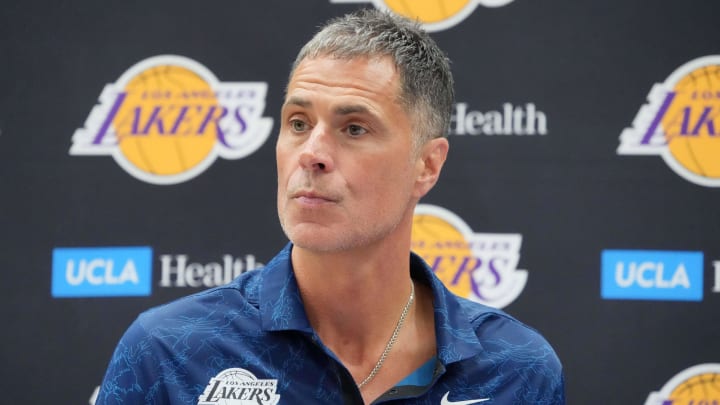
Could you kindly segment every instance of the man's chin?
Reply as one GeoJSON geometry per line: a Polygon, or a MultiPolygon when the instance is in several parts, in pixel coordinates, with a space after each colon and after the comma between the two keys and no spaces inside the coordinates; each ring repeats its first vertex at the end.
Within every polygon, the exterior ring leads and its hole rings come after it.
{"type": "Polygon", "coordinates": [[[349,249],[351,246],[344,244],[336,238],[320,238],[316,237],[289,237],[290,240],[296,248],[299,248],[306,251],[320,254],[337,253],[349,249]]]}
{"type": "Polygon", "coordinates": [[[337,235],[333,235],[331,231],[325,227],[311,223],[290,224],[282,223],[282,227],[285,234],[295,247],[310,251],[325,252],[335,251],[334,246],[338,241],[337,235]]]}

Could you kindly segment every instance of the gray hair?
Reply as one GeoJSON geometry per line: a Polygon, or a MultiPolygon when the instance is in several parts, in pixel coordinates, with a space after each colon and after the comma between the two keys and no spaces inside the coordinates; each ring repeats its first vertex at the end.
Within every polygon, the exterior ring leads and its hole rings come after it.
{"type": "Polygon", "coordinates": [[[430,139],[447,135],[454,99],[453,81],[448,58],[431,37],[417,23],[392,13],[369,9],[364,9],[331,20],[301,49],[292,66],[291,75],[304,59],[325,56],[341,59],[352,59],[358,57],[366,57],[387,56],[391,57],[400,74],[400,102],[410,116],[414,131],[418,132],[414,139],[415,145],[420,146],[430,139]]]}

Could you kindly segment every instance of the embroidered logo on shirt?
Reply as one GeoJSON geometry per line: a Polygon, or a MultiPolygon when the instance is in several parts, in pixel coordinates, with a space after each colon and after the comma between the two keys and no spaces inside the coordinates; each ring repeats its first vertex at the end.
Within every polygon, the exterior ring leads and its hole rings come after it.
{"type": "Polygon", "coordinates": [[[230,368],[222,371],[215,377],[210,380],[202,395],[199,398],[198,405],[275,405],[279,402],[280,396],[276,393],[277,385],[277,379],[271,379],[263,380],[257,378],[253,373],[241,368],[230,368]]]}
{"type": "Polygon", "coordinates": [[[475,404],[483,402],[490,400],[490,398],[474,399],[470,400],[456,401],[450,401],[448,398],[450,392],[448,391],[443,397],[441,401],[440,405],[468,405],[475,404]]]}

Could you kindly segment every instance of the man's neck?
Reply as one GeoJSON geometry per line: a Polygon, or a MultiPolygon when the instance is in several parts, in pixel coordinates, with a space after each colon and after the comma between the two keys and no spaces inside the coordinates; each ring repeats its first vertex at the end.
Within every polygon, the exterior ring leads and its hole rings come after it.
{"type": "Polygon", "coordinates": [[[401,310],[410,294],[411,284],[409,269],[409,245],[406,251],[396,249],[364,248],[350,251],[327,253],[311,252],[295,246],[292,253],[292,261],[305,309],[311,324],[320,336],[330,341],[351,341],[360,346],[366,346],[377,339],[378,334],[382,341],[388,333],[383,326],[394,325],[401,310]]]}
{"type": "MultiPolygon", "coordinates": [[[[337,356],[358,382],[363,380],[373,368],[384,350],[409,298],[413,282],[410,276],[409,241],[406,248],[389,251],[381,249],[364,249],[359,251],[330,254],[320,254],[293,247],[292,262],[308,319],[323,343],[337,356]]],[[[419,283],[415,283],[415,300],[410,307],[396,343],[378,375],[361,391],[367,402],[380,395],[414,370],[435,354],[435,341],[432,296],[430,289],[419,283]]]]}

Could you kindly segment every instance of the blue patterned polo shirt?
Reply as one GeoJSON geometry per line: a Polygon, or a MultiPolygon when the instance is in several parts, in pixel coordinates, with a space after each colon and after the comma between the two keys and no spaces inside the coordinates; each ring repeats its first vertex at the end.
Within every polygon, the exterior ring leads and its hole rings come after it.
{"type": "MultiPolygon", "coordinates": [[[[115,404],[288,405],[323,404],[341,405],[363,404],[361,395],[350,374],[333,353],[323,345],[307,320],[290,260],[290,244],[262,269],[245,273],[226,285],[185,297],[142,313],[132,324],[121,339],[112,357],[96,401],[97,405],[115,404]]],[[[461,405],[564,404],[564,382],[561,364],[553,349],[541,335],[500,310],[487,307],[456,296],[447,289],[422,259],[411,253],[411,274],[415,281],[430,286],[433,292],[437,352],[434,364],[423,366],[425,378],[408,378],[376,400],[375,404],[461,405]]]]}

